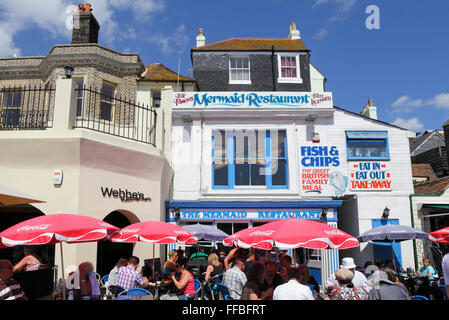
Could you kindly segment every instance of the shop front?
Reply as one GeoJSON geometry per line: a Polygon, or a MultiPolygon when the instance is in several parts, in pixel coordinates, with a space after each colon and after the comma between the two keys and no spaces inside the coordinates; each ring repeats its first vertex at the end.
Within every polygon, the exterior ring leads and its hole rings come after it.
{"type": "MultiPolygon", "coordinates": [[[[338,221],[337,208],[341,206],[342,200],[331,200],[327,201],[210,201],[166,201],[166,220],[181,226],[198,223],[212,225],[230,235],[244,229],[258,226],[276,220],[294,218],[312,220],[336,226],[338,221]]],[[[294,253],[289,249],[289,254],[296,257],[297,263],[308,265],[315,278],[319,281],[338,267],[338,250],[307,250],[299,249],[294,253]]],[[[228,252],[231,249],[218,242],[204,245],[228,252]]],[[[174,249],[177,245],[172,245],[169,249],[174,249]]]]}

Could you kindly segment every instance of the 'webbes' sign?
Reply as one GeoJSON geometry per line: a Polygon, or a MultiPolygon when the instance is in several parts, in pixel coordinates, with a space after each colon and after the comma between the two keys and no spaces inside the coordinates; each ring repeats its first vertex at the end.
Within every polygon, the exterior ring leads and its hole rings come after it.
{"type": "Polygon", "coordinates": [[[239,108],[278,108],[282,107],[293,108],[333,108],[332,92],[298,92],[294,93],[290,92],[179,92],[174,94],[173,104],[174,108],[239,108]]]}
{"type": "Polygon", "coordinates": [[[376,191],[391,190],[391,182],[390,163],[388,162],[372,161],[366,162],[352,162],[349,164],[350,172],[350,190],[365,191],[376,191]]]}
{"type": "Polygon", "coordinates": [[[340,168],[341,166],[340,153],[337,146],[322,146],[314,144],[316,145],[304,146],[304,145],[300,147],[300,174],[301,194],[313,196],[313,195],[328,196],[340,196],[346,191],[348,179],[346,175],[342,173],[340,168]]]}

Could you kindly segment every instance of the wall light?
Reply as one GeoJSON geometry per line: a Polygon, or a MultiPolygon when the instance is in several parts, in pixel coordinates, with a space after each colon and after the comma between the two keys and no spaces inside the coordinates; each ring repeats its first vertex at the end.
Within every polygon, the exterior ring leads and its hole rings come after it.
{"type": "Polygon", "coordinates": [[[70,66],[66,66],[64,67],[65,71],[65,75],[67,79],[70,79],[71,78],[73,74],[74,68],[70,66]]]}
{"type": "Polygon", "coordinates": [[[388,207],[384,207],[386,208],[384,209],[382,215],[382,219],[388,219],[390,213],[390,209],[388,207]]]}

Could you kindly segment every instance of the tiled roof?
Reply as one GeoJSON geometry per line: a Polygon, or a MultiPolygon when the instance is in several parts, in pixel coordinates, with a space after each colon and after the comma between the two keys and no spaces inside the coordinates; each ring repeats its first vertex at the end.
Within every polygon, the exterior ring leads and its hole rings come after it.
{"type": "Polygon", "coordinates": [[[414,193],[417,194],[429,195],[432,194],[436,195],[441,193],[449,187],[449,177],[443,177],[443,178],[430,182],[415,185],[414,188],[414,193]]]}
{"type": "Polygon", "coordinates": [[[302,40],[302,39],[295,40],[291,40],[287,38],[283,39],[267,39],[235,38],[230,39],[208,44],[200,47],[192,48],[191,51],[271,51],[273,46],[276,51],[286,50],[287,51],[309,51],[302,40]]]}
{"type": "MultiPolygon", "coordinates": [[[[169,69],[162,64],[158,63],[153,63],[153,64],[145,66],[145,70],[142,74],[139,80],[158,81],[169,81],[178,82],[178,74],[175,72],[169,69]]],[[[195,79],[189,77],[185,77],[179,74],[179,81],[187,82],[195,82],[195,79]]]]}
{"type": "Polygon", "coordinates": [[[430,164],[426,163],[422,164],[412,164],[412,176],[415,177],[428,177],[430,182],[431,182],[438,179],[433,170],[430,164]]]}

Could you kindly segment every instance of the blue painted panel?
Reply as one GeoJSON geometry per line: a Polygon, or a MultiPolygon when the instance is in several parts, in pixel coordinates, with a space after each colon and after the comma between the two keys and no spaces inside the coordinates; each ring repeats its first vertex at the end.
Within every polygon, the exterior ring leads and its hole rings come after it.
{"type": "Polygon", "coordinates": [[[318,283],[319,285],[323,284],[320,282],[322,282],[321,273],[321,269],[317,268],[309,268],[310,272],[310,273],[315,279],[318,283]]]}
{"type": "MultiPolygon", "coordinates": [[[[393,245],[393,248],[395,257],[395,263],[397,267],[403,266],[402,265],[401,248],[400,243],[394,242],[396,243],[377,242],[373,241],[373,250],[374,258],[373,263],[376,258],[380,258],[384,260],[393,260],[393,255],[391,246],[393,245]]],[[[372,219],[372,227],[374,228],[379,226],[388,224],[393,225],[399,225],[399,219],[372,219]]]]}

